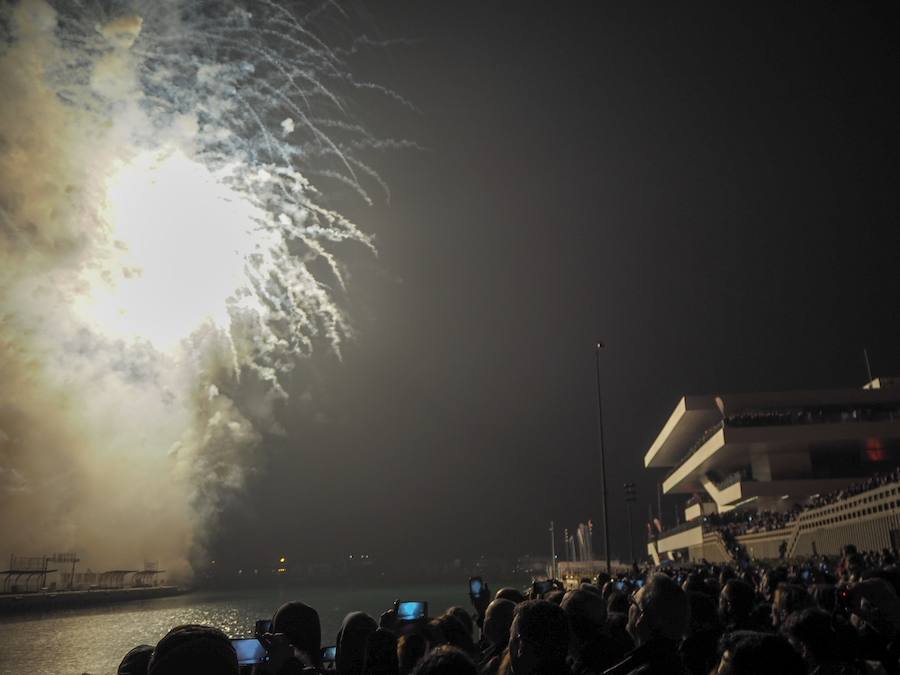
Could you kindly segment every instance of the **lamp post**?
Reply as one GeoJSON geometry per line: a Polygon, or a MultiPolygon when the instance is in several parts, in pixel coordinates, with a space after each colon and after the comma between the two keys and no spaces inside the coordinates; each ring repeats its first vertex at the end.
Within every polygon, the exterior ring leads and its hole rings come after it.
{"type": "Polygon", "coordinates": [[[596,344],[596,367],[597,389],[598,413],[598,435],[600,455],[603,529],[604,545],[606,568],[607,573],[611,575],[611,560],[609,542],[608,515],[604,442],[604,433],[602,415],[602,401],[600,375],[600,351],[605,347],[601,341],[596,344]]]}

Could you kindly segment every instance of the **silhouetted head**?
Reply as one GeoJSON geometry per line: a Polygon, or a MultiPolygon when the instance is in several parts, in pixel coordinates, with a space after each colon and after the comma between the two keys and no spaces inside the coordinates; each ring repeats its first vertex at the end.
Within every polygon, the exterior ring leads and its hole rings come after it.
{"type": "Polygon", "coordinates": [[[785,638],[778,635],[748,631],[736,631],[724,636],[720,643],[720,662],[717,675],[805,675],[808,670],[799,655],[795,652],[785,638]]]}
{"type": "Polygon", "coordinates": [[[682,584],[682,589],[686,592],[692,591],[697,592],[706,592],[707,590],[704,578],[696,573],[689,573],[682,584]]]}
{"type": "Polygon", "coordinates": [[[286,635],[292,646],[302,652],[314,665],[320,664],[321,634],[321,629],[319,616],[316,610],[299,601],[293,601],[282,605],[275,613],[272,620],[272,633],[282,633],[286,635]]]}
{"type": "Polygon", "coordinates": [[[719,622],[716,603],[712,597],[705,593],[689,591],[687,595],[690,608],[690,631],[695,632],[700,630],[718,627],[719,622]]]}
{"type": "Polygon", "coordinates": [[[419,633],[410,633],[399,638],[397,649],[400,675],[407,675],[412,672],[425,655],[427,650],[428,645],[426,639],[419,633]]]}
{"type": "Polygon", "coordinates": [[[458,619],[466,629],[470,637],[473,636],[474,630],[474,623],[470,614],[463,608],[458,606],[454,606],[449,608],[445,613],[458,619]]]}
{"type": "Polygon", "coordinates": [[[336,652],[335,665],[336,671],[342,675],[360,675],[364,669],[366,653],[366,647],[369,637],[378,629],[375,621],[368,615],[362,612],[353,612],[346,616],[336,638],[336,652]]]}
{"type": "Polygon", "coordinates": [[[587,582],[582,582],[579,587],[579,589],[588,592],[593,593],[602,598],[602,590],[594,584],[587,582]]]}
{"type": "Polygon", "coordinates": [[[614,591],[607,596],[607,614],[623,614],[627,612],[628,608],[628,596],[624,593],[620,591],[614,591]]]}
{"type": "Polygon", "coordinates": [[[501,599],[495,599],[489,604],[485,614],[483,629],[484,636],[491,644],[502,648],[507,645],[509,637],[509,631],[515,612],[516,604],[509,600],[501,599]]]}
{"type": "Polygon", "coordinates": [[[544,599],[557,605],[560,605],[565,594],[565,592],[561,590],[553,590],[544,595],[544,599]]]}
{"type": "Polygon", "coordinates": [[[159,642],[154,649],[147,671],[149,675],[193,675],[198,672],[207,675],[239,675],[239,668],[236,653],[228,638],[221,630],[206,626],[190,624],[173,628],[159,642]]]}
{"type": "Polygon", "coordinates": [[[607,619],[606,605],[601,596],[584,590],[579,589],[567,592],[564,597],[561,606],[568,620],[571,633],[571,644],[576,650],[585,643],[595,638],[603,631],[607,619]]]}
{"type": "Polygon", "coordinates": [[[399,669],[397,637],[391,632],[383,628],[379,628],[369,636],[366,649],[366,657],[364,673],[368,675],[397,675],[399,669]]]}
{"type": "Polygon", "coordinates": [[[730,579],[723,588],[719,597],[719,613],[724,625],[732,624],[746,620],[750,615],[753,609],[755,601],[755,594],[752,586],[743,580],[737,579],[730,579]]]}
{"type": "Polygon", "coordinates": [[[419,664],[413,672],[417,675],[477,675],[478,671],[474,662],[464,652],[449,646],[441,646],[432,650],[419,664]]]}
{"type": "Polygon", "coordinates": [[[149,663],[154,649],[151,645],[140,645],[130,650],[123,658],[116,671],[116,675],[147,675],[149,663]]]}
{"type": "Polygon", "coordinates": [[[539,673],[567,672],[566,659],[569,643],[569,629],[568,620],[561,607],[545,600],[531,600],[518,605],[511,627],[508,650],[512,671],[516,675],[527,675],[539,673]]]}
{"type": "Polygon", "coordinates": [[[689,624],[689,606],[686,594],[674,580],[662,573],[650,577],[645,586],[636,592],[629,608],[627,631],[639,646],[655,639],[679,640],[685,635],[689,624]]]}
{"type": "Polygon", "coordinates": [[[450,614],[444,614],[433,620],[436,626],[443,638],[443,642],[462,650],[468,654],[474,656],[478,650],[472,638],[471,633],[467,631],[464,625],[454,616],[450,614]]]}
{"type": "Polygon", "coordinates": [[[813,605],[813,598],[807,591],[805,587],[799,585],[783,583],[776,588],[771,609],[771,618],[773,627],[777,628],[781,626],[782,622],[793,612],[802,610],[813,605]]]}
{"type": "Polygon", "coordinates": [[[515,588],[507,587],[499,589],[495,595],[495,599],[504,599],[509,600],[516,604],[522,603],[525,599],[524,594],[515,588]]]}
{"type": "Polygon", "coordinates": [[[839,638],[832,625],[832,618],[828,613],[816,608],[809,608],[791,615],[787,617],[782,625],[782,633],[807,664],[810,671],[820,664],[836,661],[838,655],[839,638]]]}

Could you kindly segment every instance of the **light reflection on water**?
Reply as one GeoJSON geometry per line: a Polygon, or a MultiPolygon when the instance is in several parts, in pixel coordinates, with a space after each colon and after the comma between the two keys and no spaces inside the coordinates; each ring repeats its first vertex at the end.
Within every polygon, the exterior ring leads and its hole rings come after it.
{"type": "Polygon", "coordinates": [[[123,655],[137,644],[154,644],[173,626],[190,622],[217,626],[231,636],[244,636],[251,633],[255,620],[270,617],[278,606],[290,600],[301,600],[318,609],[322,625],[323,644],[331,644],[343,618],[349,611],[362,610],[376,618],[397,599],[428,601],[430,614],[435,616],[454,604],[469,608],[467,583],[454,586],[418,586],[390,589],[308,588],[196,593],[183,596],[128,603],[89,610],[71,610],[54,613],[0,619],[0,674],[99,675],[114,673],[123,655]]]}

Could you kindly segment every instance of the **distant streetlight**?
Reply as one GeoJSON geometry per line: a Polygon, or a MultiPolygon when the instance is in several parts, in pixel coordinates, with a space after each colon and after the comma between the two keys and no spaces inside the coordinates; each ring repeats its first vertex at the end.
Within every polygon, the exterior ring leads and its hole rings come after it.
{"type": "Polygon", "coordinates": [[[604,434],[602,414],[602,402],[600,372],[600,351],[605,347],[601,341],[596,344],[596,367],[597,389],[598,413],[598,435],[600,455],[603,529],[604,545],[607,573],[611,575],[611,562],[609,540],[606,477],[604,441],[604,434]]]}

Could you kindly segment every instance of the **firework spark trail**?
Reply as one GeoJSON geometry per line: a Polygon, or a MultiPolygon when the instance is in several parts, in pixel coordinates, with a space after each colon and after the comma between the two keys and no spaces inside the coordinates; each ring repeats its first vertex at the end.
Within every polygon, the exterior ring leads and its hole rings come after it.
{"type": "Polygon", "coordinates": [[[340,303],[346,287],[339,247],[350,242],[372,249],[371,238],[326,204],[307,176],[328,176],[371,203],[365,181],[388,193],[376,171],[354,154],[365,148],[404,147],[404,142],[373,138],[350,112],[348,94],[379,85],[355,82],[341,58],[356,49],[331,49],[317,31],[317,21],[343,19],[344,10],[329,1],[297,14],[271,0],[244,3],[198,0],[84,2],[21,0],[0,13],[0,83],[5,99],[0,112],[0,369],[0,525],[11,551],[80,547],[102,565],[134,565],[137,559],[159,559],[170,569],[186,569],[189,550],[200,548],[227,500],[244,486],[265,433],[280,433],[275,408],[287,397],[281,379],[320,342],[338,352],[352,331],[340,303]]]}

